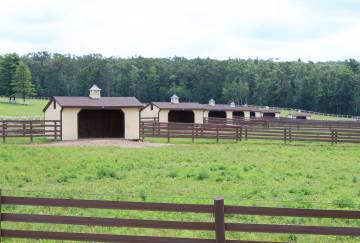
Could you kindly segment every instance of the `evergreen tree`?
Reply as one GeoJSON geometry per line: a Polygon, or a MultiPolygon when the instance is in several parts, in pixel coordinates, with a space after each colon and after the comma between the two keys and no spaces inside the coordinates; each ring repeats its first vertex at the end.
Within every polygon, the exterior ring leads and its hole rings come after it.
{"type": "Polygon", "coordinates": [[[11,83],[14,78],[15,73],[18,65],[20,61],[20,59],[18,55],[14,53],[10,53],[12,54],[8,54],[4,55],[0,63],[0,95],[6,96],[10,96],[12,94],[11,89],[11,83]]]}
{"type": "Polygon", "coordinates": [[[14,78],[11,83],[12,91],[12,95],[22,97],[25,104],[25,101],[26,97],[35,95],[36,94],[34,86],[31,81],[31,73],[27,65],[22,62],[20,62],[16,69],[15,73],[14,78]]]}

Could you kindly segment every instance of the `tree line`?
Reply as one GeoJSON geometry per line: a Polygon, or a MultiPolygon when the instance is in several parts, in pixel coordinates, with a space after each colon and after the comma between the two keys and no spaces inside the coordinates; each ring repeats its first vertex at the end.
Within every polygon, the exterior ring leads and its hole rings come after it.
{"type": "Polygon", "coordinates": [[[130,58],[106,57],[99,54],[93,54],[80,56],[43,52],[38,52],[20,56],[13,53],[0,56],[0,95],[13,95],[11,83],[19,63],[23,63],[31,71],[31,77],[37,96],[72,95],[79,96],[88,95],[88,90],[95,82],[102,90],[102,96],[135,96],[143,102],[156,101],[168,101],[170,96],[175,93],[179,96],[182,101],[196,101],[205,103],[212,98],[218,103],[228,103],[232,101],[238,104],[252,104],[296,108],[331,113],[360,115],[360,64],[357,60],[351,59],[343,61],[323,62],[284,61],[249,59],[238,59],[216,60],[208,58],[200,58],[188,59],[180,57],[160,58],[128,57],[130,58]]]}

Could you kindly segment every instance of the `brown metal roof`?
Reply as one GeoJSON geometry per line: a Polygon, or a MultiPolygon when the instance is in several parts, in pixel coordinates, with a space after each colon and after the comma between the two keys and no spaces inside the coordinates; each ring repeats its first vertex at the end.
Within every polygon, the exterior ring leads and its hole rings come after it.
{"type": "Polygon", "coordinates": [[[215,104],[214,106],[207,104],[204,106],[206,110],[221,111],[255,111],[256,109],[254,108],[242,106],[231,107],[230,105],[226,104],[215,104]]]}
{"type": "Polygon", "coordinates": [[[195,102],[182,102],[178,103],[164,102],[153,102],[151,103],[160,109],[164,109],[179,110],[204,110],[206,109],[205,106],[199,103],[195,102]]]}
{"type": "MultiPolygon", "coordinates": [[[[62,107],[86,108],[103,108],[110,107],[114,108],[129,107],[137,107],[141,108],[143,105],[137,98],[133,97],[102,97],[98,99],[93,99],[89,97],[69,96],[54,96],[53,99],[54,100],[62,107]]],[[[45,109],[47,108],[46,106],[45,109]]]]}

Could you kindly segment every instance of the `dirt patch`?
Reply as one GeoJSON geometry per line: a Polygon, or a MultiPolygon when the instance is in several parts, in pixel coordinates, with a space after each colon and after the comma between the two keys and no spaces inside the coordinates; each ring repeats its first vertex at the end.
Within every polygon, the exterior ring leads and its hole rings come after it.
{"type": "Polygon", "coordinates": [[[136,148],[155,147],[168,146],[171,144],[161,143],[155,143],[136,141],[131,141],[123,139],[78,139],[80,140],[64,141],[60,141],[42,144],[31,144],[27,146],[42,147],[51,147],[72,146],[77,146],[81,147],[88,146],[101,147],[110,146],[128,148],[136,148]]]}

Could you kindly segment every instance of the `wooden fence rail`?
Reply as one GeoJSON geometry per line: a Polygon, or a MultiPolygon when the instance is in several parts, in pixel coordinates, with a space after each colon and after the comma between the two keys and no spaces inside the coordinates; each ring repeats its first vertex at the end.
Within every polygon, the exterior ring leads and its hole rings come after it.
{"type": "Polygon", "coordinates": [[[211,123],[216,124],[239,125],[255,126],[270,127],[281,127],[304,128],[330,128],[328,129],[335,128],[356,128],[360,129],[360,121],[338,121],[308,120],[295,119],[283,118],[257,118],[245,119],[242,117],[234,117],[230,119],[228,118],[219,118],[212,117],[208,118],[204,118],[204,124],[211,123]]]}
{"type": "Polygon", "coordinates": [[[61,121],[57,120],[4,120],[0,122],[0,135],[2,138],[3,142],[6,142],[6,138],[15,137],[28,137],[32,143],[34,137],[50,137],[56,140],[61,140],[62,129],[61,126],[61,121]]]}
{"type": "Polygon", "coordinates": [[[278,140],[286,142],[284,143],[295,141],[311,141],[337,143],[360,143],[360,129],[352,128],[329,128],[325,127],[305,128],[301,128],[295,129],[291,127],[264,127],[254,126],[234,125],[218,124],[210,123],[204,124],[182,123],[171,123],[149,122],[141,122],[140,134],[142,139],[146,137],[159,137],[166,138],[169,142],[171,138],[191,138],[193,141],[200,138],[215,139],[219,142],[219,139],[232,139],[238,141],[254,139],[267,140],[278,140]]]}
{"type": "Polygon", "coordinates": [[[229,206],[224,204],[224,198],[218,197],[214,199],[214,204],[183,204],[109,201],[99,200],[62,199],[54,198],[15,197],[2,195],[0,190],[0,238],[16,238],[39,239],[105,242],[163,242],[186,243],[223,243],[266,242],[262,241],[227,240],[225,232],[278,233],[347,236],[360,237],[360,227],[309,226],[297,225],[265,224],[226,223],[226,215],[249,215],[283,217],[306,217],[317,218],[360,219],[360,211],[305,209],[262,207],[240,206],[229,206]],[[213,222],[175,221],[111,218],[33,214],[8,213],[4,209],[6,205],[16,205],[73,208],[88,208],[101,209],[176,212],[211,214],[215,217],[213,222]],[[34,224],[39,223],[50,225],[55,224],[78,225],[109,227],[146,228],[165,230],[169,229],[199,231],[215,231],[215,239],[184,238],[126,235],[103,234],[23,230],[18,227],[10,229],[1,226],[1,222],[5,222],[34,224]]]}

